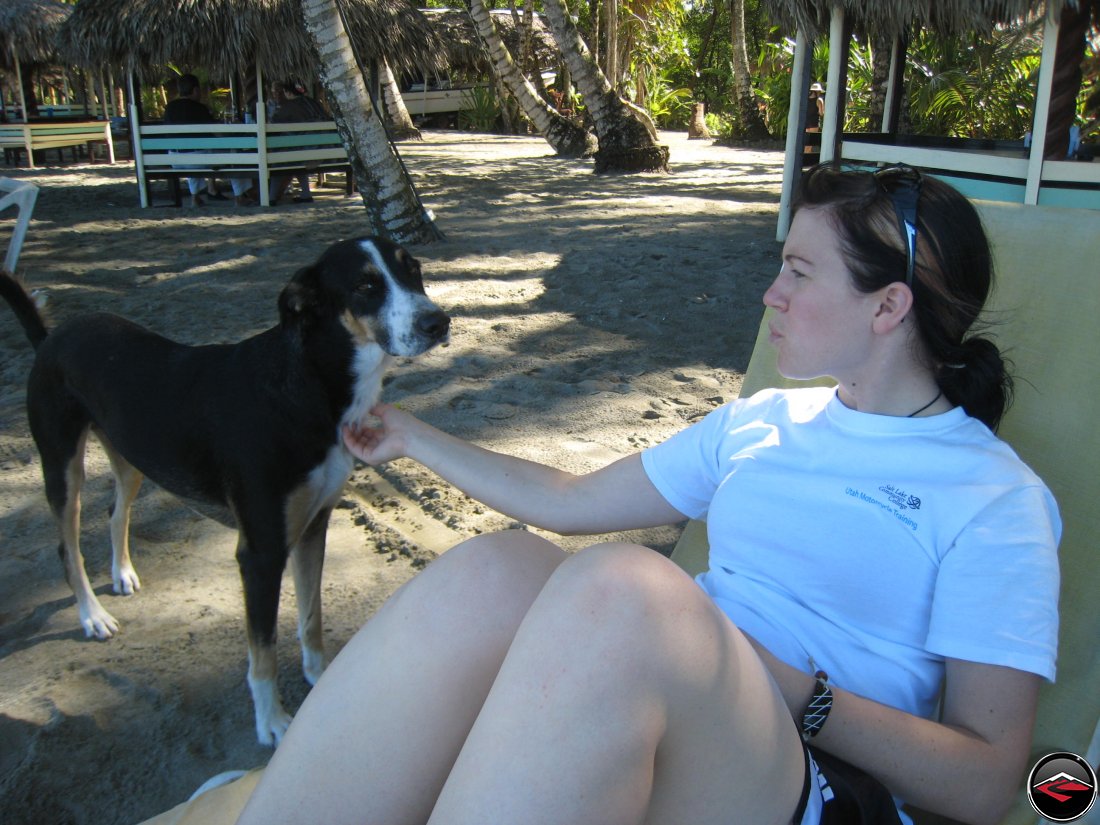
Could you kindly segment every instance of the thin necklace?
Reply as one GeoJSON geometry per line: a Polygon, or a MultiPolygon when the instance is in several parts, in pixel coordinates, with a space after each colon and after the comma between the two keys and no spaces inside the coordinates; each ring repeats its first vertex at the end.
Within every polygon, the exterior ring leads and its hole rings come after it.
{"type": "Polygon", "coordinates": [[[943,394],[941,389],[932,400],[920,408],[907,416],[907,417],[911,418],[916,416],[929,408],[939,400],[943,394]]]}

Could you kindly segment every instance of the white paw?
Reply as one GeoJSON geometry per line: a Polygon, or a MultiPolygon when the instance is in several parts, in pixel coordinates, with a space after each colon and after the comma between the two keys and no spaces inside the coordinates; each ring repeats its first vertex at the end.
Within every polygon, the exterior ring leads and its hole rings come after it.
{"type": "Polygon", "coordinates": [[[248,680],[251,689],[255,710],[255,718],[258,741],[263,746],[277,746],[288,728],[292,718],[284,709],[278,696],[274,680],[262,679],[254,679],[250,676],[248,680]]]}
{"type": "Polygon", "coordinates": [[[258,712],[256,720],[258,740],[261,745],[278,747],[290,724],[292,718],[281,706],[262,720],[258,712]]]}
{"type": "Polygon", "coordinates": [[[316,685],[326,667],[324,650],[314,650],[302,648],[302,661],[304,677],[310,685],[316,685]]]}
{"type": "Polygon", "coordinates": [[[87,638],[106,639],[111,638],[119,629],[119,622],[96,601],[89,605],[86,609],[82,608],[80,612],[81,623],[87,638]]]}
{"type": "Polygon", "coordinates": [[[141,589],[140,579],[132,566],[127,565],[113,570],[113,588],[115,593],[121,595],[132,595],[141,589]]]}

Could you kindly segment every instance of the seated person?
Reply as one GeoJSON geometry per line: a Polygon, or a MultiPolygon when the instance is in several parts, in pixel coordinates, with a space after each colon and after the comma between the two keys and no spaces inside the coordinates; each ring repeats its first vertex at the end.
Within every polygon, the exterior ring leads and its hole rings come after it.
{"type": "Polygon", "coordinates": [[[778,275],[764,296],[781,374],[793,378],[833,377],[838,386],[765,391],[727,403],[663,443],[581,476],[476,447],[384,403],[373,409],[379,423],[347,427],[344,442],[357,457],[374,466],[403,456],[421,463],[469,495],[518,520],[559,533],[595,535],[707,517],[711,568],[695,582],[665,556],[626,541],[595,545],[570,555],[540,536],[520,530],[474,537],[440,557],[395,593],[339,654],[305,700],[238,821],[240,825],[288,823],[657,823],[799,825],[902,822],[897,800],[965,822],[1000,822],[1027,766],[1040,684],[1055,674],[1060,518],[1049,489],[994,432],[1010,400],[1011,380],[996,344],[973,329],[993,285],[991,250],[974,206],[946,183],[903,166],[856,173],[827,165],[804,176],[778,275]]]}
{"type": "MultiPolygon", "coordinates": [[[[177,97],[166,105],[162,120],[167,125],[214,124],[218,122],[208,107],[201,102],[200,83],[194,74],[182,74],[177,80],[177,97]]],[[[256,201],[247,193],[251,186],[251,180],[247,178],[230,178],[237,205],[249,205],[256,201]]],[[[204,204],[201,194],[206,182],[201,178],[186,178],[193,206],[198,207],[204,204]]],[[[212,196],[216,195],[216,189],[212,186],[206,188],[212,196]]]]}
{"type": "MultiPolygon", "coordinates": [[[[275,84],[273,97],[277,100],[277,104],[270,122],[279,123],[313,122],[330,120],[331,116],[318,101],[308,96],[304,84],[297,80],[293,79],[275,84]]],[[[270,201],[274,206],[285,193],[292,179],[290,175],[278,175],[272,177],[270,188],[270,201]]],[[[296,175],[300,191],[292,200],[297,203],[308,203],[313,201],[308,173],[304,172],[296,175]]]]}

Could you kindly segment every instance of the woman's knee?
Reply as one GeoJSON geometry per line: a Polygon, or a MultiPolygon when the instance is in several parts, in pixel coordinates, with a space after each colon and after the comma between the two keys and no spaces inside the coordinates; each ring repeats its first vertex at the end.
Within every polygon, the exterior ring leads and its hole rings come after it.
{"type": "Polygon", "coordinates": [[[553,600],[561,612],[587,628],[589,634],[604,634],[628,647],[640,642],[641,653],[651,656],[664,638],[672,645],[679,645],[680,634],[684,629],[704,625],[714,626],[721,619],[713,604],[693,580],[680,568],[664,556],[646,547],[631,544],[611,543],[591,546],[569,557],[555,572],[543,590],[543,598],[553,600]]]}
{"type": "Polygon", "coordinates": [[[534,600],[554,571],[568,555],[553,543],[525,531],[516,530],[481,535],[460,543],[439,557],[395,594],[394,601],[411,602],[446,612],[470,610],[493,613],[500,619],[512,611],[522,615],[534,600]]]}
{"type": "Polygon", "coordinates": [[[652,607],[660,607],[702,595],[697,585],[673,562],[650,548],[628,543],[605,543],[591,546],[570,557],[554,574],[554,584],[570,593],[578,601],[591,600],[593,609],[623,609],[648,610],[652,607]]]}

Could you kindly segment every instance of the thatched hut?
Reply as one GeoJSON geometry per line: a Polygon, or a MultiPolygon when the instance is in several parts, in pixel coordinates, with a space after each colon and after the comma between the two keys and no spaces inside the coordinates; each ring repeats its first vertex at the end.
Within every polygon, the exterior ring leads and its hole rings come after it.
{"type": "Polygon", "coordinates": [[[810,58],[815,40],[827,37],[830,45],[826,111],[821,136],[821,159],[871,164],[898,160],[942,175],[970,197],[1030,204],[1046,204],[1100,208],[1100,164],[1087,164],[1066,160],[1066,147],[1081,76],[1076,71],[1083,57],[1084,41],[1081,30],[1092,15],[1100,20],[1100,0],[955,0],[931,3],[890,2],[886,0],[766,0],[773,14],[798,29],[793,75],[787,149],[778,237],[786,237],[791,197],[803,164],[803,134],[810,83],[810,58]],[[917,141],[897,133],[903,91],[902,73],[908,32],[920,27],[945,34],[988,33],[996,26],[1011,24],[1029,15],[1045,21],[1043,36],[1044,47],[1036,92],[1031,145],[964,145],[963,141],[948,138],[917,141]],[[893,42],[885,110],[879,131],[869,135],[844,133],[849,46],[856,28],[888,36],[893,42]]]}
{"type": "Polygon", "coordinates": [[[23,112],[27,112],[27,106],[23,94],[23,78],[20,64],[53,62],[55,55],[55,40],[58,29],[71,14],[73,7],[56,0],[5,0],[0,6],[0,68],[10,69],[15,79],[19,104],[23,112]]]}
{"type": "MultiPolygon", "coordinates": [[[[319,61],[295,0],[80,0],[59,33],[58,48],[67,59],[78,65],[93,67],[110,64],[143,81],[159,81],[168,63],[188,70],[202,67],[212,75],[230,79],[250,77],[258,73],[265,77],[315,76],[319,61]]],[[[395,67],[435,65],[444,47],[437,34],[417,9],[398,0],[337,0],[358,58],[365,64],[382,57],[395,67]]]]}
{"type": "Polygon", "coordinates": [[[73,7],[56,0],[6,0],[0,7],[0,67],[13,68],[17,60],[28,62],[47,62],[55,56],[55,37],[57,29],[69,16],[73,7]]]}
{"type": "Polygon", "coordinates": [[[829,32],[833,9],[838,8],[867,27],[891,35],[900,35],[915,27],[927,28],[946,33],[984,32],[1001,23],[1012,22],[1034,11],[1042,4],[1033,0],[942,0],[932,3],[922,3],[882,0],[835,0],[831,2],[816,2],[812,0],[765,0],[774,17],[792,24],[802,31],[816,38],[829,32]]]}

